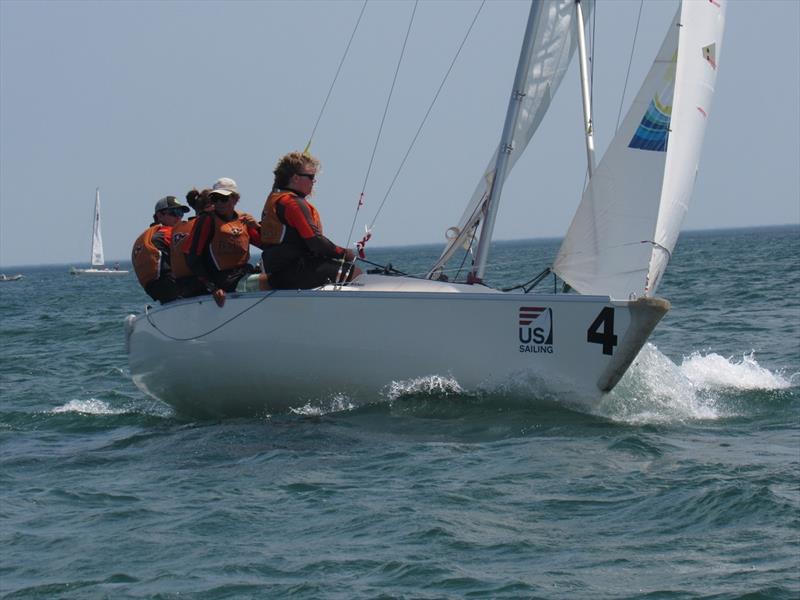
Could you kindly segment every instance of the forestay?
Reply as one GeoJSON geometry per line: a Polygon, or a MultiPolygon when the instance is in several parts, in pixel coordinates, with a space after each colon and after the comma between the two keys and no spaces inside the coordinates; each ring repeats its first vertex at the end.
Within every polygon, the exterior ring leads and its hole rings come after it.
{"type": "MultiPolygon", "coordinates": [[[[530,64],[524,88],[525,95],[515,127],[507,174],[524,151],[545,115],[568,67],[577,45],[577,34],[575,24],[576,13],[574,0],[559,0],[555,1],[535,1],[532,9],[536,11],[534,40],[528,60],[530,64]]],[[[457,226],[448,230],[449,241],[442,254],[429,273],[429,277],[438,275],[459,248],[470,246],[483,214],[483,206],[491,190],[499,148],[495,151],[466,208],[457,226]]],[[[589,19],[595,0],[583,0],[585,23],[589,19]]]]}
{"type": "Polygon", "coordinates": [[[567,283],[582,294],[598,294],[623,299],[633,296],[651,296],[657,288],[675,245],[691,194],[714,89],[725,14],[724,0],[704,2],[683,2],[642,87],[583,195],[582,200],[554,263],[553,270],[567,283]]]}

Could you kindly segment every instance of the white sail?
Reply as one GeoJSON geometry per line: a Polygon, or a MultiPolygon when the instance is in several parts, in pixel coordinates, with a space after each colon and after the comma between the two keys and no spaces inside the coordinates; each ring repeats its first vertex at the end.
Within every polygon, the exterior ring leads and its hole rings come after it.
{"type": "MultiPolygon", "coordinates": [[[[534,40],[529,57],[519,58],[529,62],[528,73],[524,88],[525,94],[514,132],[507,174],[524,151],[545,115],[566,71],[577,46],[577,35],[574,23],[576,16],[574,0],[535,1],[532,10],[537,11],[534,40]]],[[[483,205],[488,196],[492,186],[499,148],[494,153],[470,200],[457,226],[448,229],[448,243],[439,259],[430,271],[429,276],[437,275],[460,247],[469,247],[482,216],[483,205]]],[[[584,20],[588,21],[594,4],[594,0],[583,0],[584,20]]]]}
{"type": "Polygon", "coordinates": [[[94,267],[100,267],[104,265],[103,243],[102,241],[100,215],[100,202],[99,189],[97,187],[94,211],[91,257],[91,265],[94,267]]]}
{"type": "Polygon", "coordinates": [[[652,295],[657,288],[675,245],[691,194],[713,93],[724,24],[725,0],[684,2],[675,17],[650,72],[588,186],[554,263],[553,270],[578,292],[585,294],[607,294],[614,298],[652,295]]]}

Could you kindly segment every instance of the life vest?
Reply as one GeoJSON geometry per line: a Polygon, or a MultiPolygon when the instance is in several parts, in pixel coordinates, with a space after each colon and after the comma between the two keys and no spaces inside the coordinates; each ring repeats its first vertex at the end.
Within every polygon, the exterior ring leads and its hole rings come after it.
{"type": "Polygon", "coordinates": [[[148,228],[138,237],[134,243],[131,256],[132,263],[139,282],[144,287],[161,276],[161,251],[153,244],[153,235],[165,226],[157,224],[148,228]]]}
{"type": "Polygon", "coordinates": [[[188,277],[193,275],[193,273],[187,264],[184,251],[189,249],[184,247],[184,241],[190,236],[195,224],[195,218],[193,217],[187,221],[182,221],[173,227],[171,247],[170,246],[171,264],[171,269],[176,279],[188,277]]]}
{"type": "Polygon", "coordinates": [[[248,262],[250,257],[249,250],[250,240],[246,225],[242,221],[237,212],[237,218],[229,222],[224,221],[214,214],[214,233],[209,248],[212,260],[218,270],[225,271],[243,266],[248,262]]]}
{"type": "MultiPolygon", "coordinates": [[[[270,193],[266,201],[262,212],[261,225],[261,234],[262,248],[282,243],[286,233],[286,224],[279,219],[277,212],[277,203],[284,198],[289,199],[299,196],[293,192],[284,190],[277,190],[270,193]]],[[[322,224],[318,211],[307,199],[305,203],[308,207],[311,219],[321,235],[322,232],[322,224]]]]}

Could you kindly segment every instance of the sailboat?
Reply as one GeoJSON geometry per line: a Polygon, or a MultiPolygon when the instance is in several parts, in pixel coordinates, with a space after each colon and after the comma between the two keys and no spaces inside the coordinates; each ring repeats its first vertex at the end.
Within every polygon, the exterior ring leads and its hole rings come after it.
{"type": "Polygon", "coordinates": [[[103,245],[101,231],[100,208],[100,197],[99,188],[96,188],[96,194],[95,199],[90,262],[91,267],[87,269],[71,267],[70,272],[73,275],[125,275],[129,271],[119,269],[118,265],[113,268],[109,268],[105,266],[104,259],[103,245]]]}
{"type": "Polygon", "coordinates": [[[595,164],[584,30],[594,3],[588,0],[532,1],[500,143],[458,225],[449,229],[450,241],[424,278],[365,273],[348,284],[332,284],[311,290],[232,293],[221,310],[209,296],[170,303],[126,318],[126,340],[132,377],[138,388],[186,413],[231,414],[286,410],[331,398],[344,398],[351,406],[377,401],[392,385],[437,376],[453,379],[461,390],[491,390],[519,384],[591,400],[613,389],[671,305],[655,294],[674,247],[691,194],[716,78],[727,1],[682,1],[643,84],[603,158],[595,164]],[[540,293],[531,287],[506,293],[483,284],[496,211],[505,178],[538,128],[576,50],[579,54],[589,179],[578,208],[553,264],[547,269],[565,282],[562,292],[540,293]],[[447,262],[462,248],[476,248],[467,281],[448,281],[444,275],[447,262]]]}

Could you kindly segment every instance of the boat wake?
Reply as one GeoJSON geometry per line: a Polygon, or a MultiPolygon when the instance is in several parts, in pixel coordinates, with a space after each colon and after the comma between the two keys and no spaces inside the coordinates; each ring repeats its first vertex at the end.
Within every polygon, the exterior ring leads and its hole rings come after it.
{"type": "Polygon", "coordinates": [[[647,343],[630,369],[613,391],[603,396],[592,412],[597,415],[617,421],[638,424],[729,418],[741,415],[741,402],[730,400],[743,392],[781,390],[797,385],[800,374],[788,376],[781,372],[772,372],[758,364],[753,353],[744,355],[740,361],[711,352],[706,354],[695,352],[683,359],[680,365],[675,364],[652,344],[647,343]]]}
{"type": "Polygon", "coordinates": [[[431,375],[433,376],[421,377],[405,381],[394,381],[386,388],[385,395],[390,402],[409,396],[417,396],[422,395],[430,397],[445,397],[464,394],[464,391],[459,383],[454,378],[437,375],[431,375]]]}
{"type": "Polygon", "coordinates": [[[344,412],[353,410],[356,406],[349,397],[343,394],[335,394],[327,400],[320,400],[313,402],[310,401],[300,407],[290,409],[290,413],[303,416],[319,416],[331,413],[344,412]]]}
{"type": "Polygon", "coordinates": [[[49,412],[56,414],[65,413],[74,413],[90,415],[119,415],[129,412],[122,408],[116,408],[112,407],[107,403],[101,400],[91,398],[88,400],[72,400],[61,406],[54,408],[49,412]]]}
{"type": "MultiPolygon", "coordinates": [[[[759,365],[753,352],[739,359],[723,357],[719,354],[694,352],[677,365],[652,344],[647,343],[628,372],[613,391],[607,394],[591,397],[576,393],[553,393],[543,381],[517,378],[507,384],[474,392],[467,391],[452,377],[433,375],[402,381],[395,381],[386,387],[380,402],[415,414],[435,409],[434,405],[445,411],[473,411],[488,404],[495,410],[500,406],[515,409],[524,408],[547,412],[564,409],[629,424],[652,424],[724,419],[743,415],[751,403],[742,400],[742,394],[761,391],[783,390],[800,384],[800,373],[789,375],[782,372],[773,372],[759,365]]],[[[357,408],[342,397],[333,397],[327,410],[319,405],[303,407],[299,414],[319,414],[357,408]]]]}
{"type": "Polygon", "coordinates": [[[60,406],[51,409],[45,412],[52,415],[63,414],[72,414],[86,416],[118,416],[123,415],[142,416],[162,418],[172,418],[175,414],[172,408],[158,401],[148,400],[144,405],[132,399],[126,399],[124,405],[93,398],[86,400],[72,400],[60,406]]]}
{"type": "Polygon", "coordinates": [[[796,373],[787,377],[783,372],[774,373],[760,366],[756,360],[754,352],[744,355],[739,362],[715,353],[703,354],[696,352],[683,359],[680,369],[685,376],[697,385],[708,389],[715,388],[746,390],[772,390],[785,389],[800,383],[800,373],[796,373]]]}

